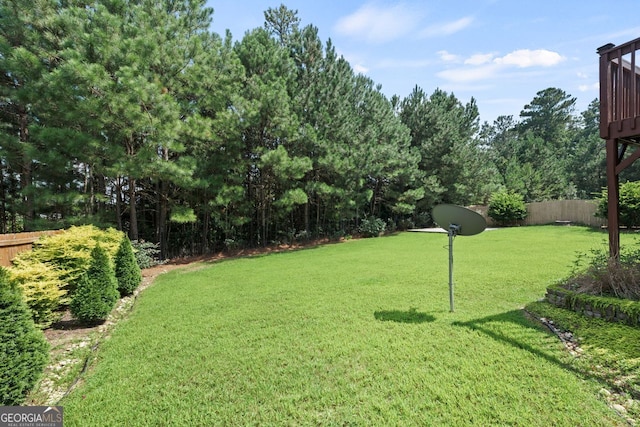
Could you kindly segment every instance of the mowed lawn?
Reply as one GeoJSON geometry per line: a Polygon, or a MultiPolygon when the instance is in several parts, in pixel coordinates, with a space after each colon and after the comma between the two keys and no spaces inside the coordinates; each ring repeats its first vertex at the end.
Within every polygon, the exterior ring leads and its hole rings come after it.
{"type": "Polygon", "coordinates": [[[548,284],[568,274],[577,253],[605,244],[606,234],[579,227],[544,226],[501,229],[454,240],[455,313],[449,312],[447,235],[443,234],[405,233],[381,238],[358,240],[297,251],[193,265],[160,276],[154,285],[143,292],[129,318],[120,324],[98,350],[97,357],[80,386],[62,401],[66,426],[139,426],[352,425],[467,425],[580,426],[619,425],[625,424],[598,395],[601,384],[574,371],[572,359],[554,335],[527,319],[520,307],[543,297],[548,284]]]}

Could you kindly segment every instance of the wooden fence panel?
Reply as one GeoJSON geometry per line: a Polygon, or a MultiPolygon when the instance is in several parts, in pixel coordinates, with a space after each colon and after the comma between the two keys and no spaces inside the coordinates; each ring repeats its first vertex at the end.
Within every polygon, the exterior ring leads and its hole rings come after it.
{"type": "Polygon", "coordinates": [[[567,222],[595,227],[600,227],[606,225],[605,219],[596,217],[595,214],[598,206],[596,201],[586,200],[556,200],[558,201],[538,202],[527,204],[528,215],[524,222],[525,225],[533,225],[550,224],[558,222],[567,222]]]}
{"type": "MultiPolygon", "coordinates": [[[[592,200],[556,200],[558,201],[536,202],[526,204],[528,213],[527,218],[523,221],[523,225],[540,225],[560,223],[560,224],[567,223],[584,225],[594,227],[599,227],[606,226],[607,223],[605,219],[595,217],[597,206],[597,202],[592,200]]],[[[470,206],[471,209],[483,215],[487,221],[487,226],[494,226],[492,219],[488,217],[488,206],[470,206]]]]}
{"type": "Polygon", "coordinates": [[[62,230],[52,230],[48,231],[32,232],[20,233],[4,234],[0,235],[0,266],[6,267],[11,265],[11,260],[20,252],[32,249],[32,244],[42,236],[56,234],[62,232],[62,230]]]}

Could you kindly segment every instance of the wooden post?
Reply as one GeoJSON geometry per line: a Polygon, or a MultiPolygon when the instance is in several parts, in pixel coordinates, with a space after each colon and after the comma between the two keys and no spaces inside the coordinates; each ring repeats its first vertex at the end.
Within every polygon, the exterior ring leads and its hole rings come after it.
{"type": "Polygon", "coordinates": [[[606,142],[606,158],[607,180],[607,194],[608,198],[607,202],[608,218],[609,248],[611,258],[619,259],[620,248],[619,235],[619,180],[616,171],[618,156],[618,144],[616,139],[608,139],[606,142]]]}

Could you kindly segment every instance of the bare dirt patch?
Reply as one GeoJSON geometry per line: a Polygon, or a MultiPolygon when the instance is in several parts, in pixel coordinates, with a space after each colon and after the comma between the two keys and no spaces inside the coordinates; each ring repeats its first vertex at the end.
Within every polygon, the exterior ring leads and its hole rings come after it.
{"type": "MultiPolygon", "coordinates": [[[[54,349],[69,342],[74,342],[89,335],[91,333],[98,330],[110,321],[98,324],[88,325],[77,320],[72,317],[69,311],[65,311],[61,320],[53,324],[48,328],[44,330],[44,334],[52,349],[54,349]]],[[[174,262],[166,263],[142,270],[142,280],[141,284],[136,290],[133,297],[135,298],[138,294],[151,285],[157,276],[188,264],[185,260],[180,263],[174,262]]],[[[120,307],[124,299],[122,299],[117,303],[120,307]]]]}

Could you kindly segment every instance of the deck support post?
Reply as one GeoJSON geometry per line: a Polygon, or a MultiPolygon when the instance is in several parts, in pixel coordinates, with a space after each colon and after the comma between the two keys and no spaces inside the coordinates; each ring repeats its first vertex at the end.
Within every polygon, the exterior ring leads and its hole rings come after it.
{"type": "Polygon", "coordinates": [[[616,171],[619,157],[618,152],[618,143],[617,139],[608,139],[606,142],[606,159],[607,181],[607,200],[609,247],[609,254],[610,258],[618,260],[620,253],[619,226],[619,177],[616,171]]]}
{"type": "Polygon", "coordinates": [[[599,64],[600,96],[600,137],[606,141],[607,200],[609,245],[610,258],[619,260],[620,254],[620,230],[619,181],[620,173],[640,158],[640,67],[638,67],[637,55],[640,50],[640,38],[617,46],[611,43],[604,45],[597,49],[597,53],[600,57],[599,64]],[[631,152],[627,152],[630,146],[635,147],[631,152]]]}

